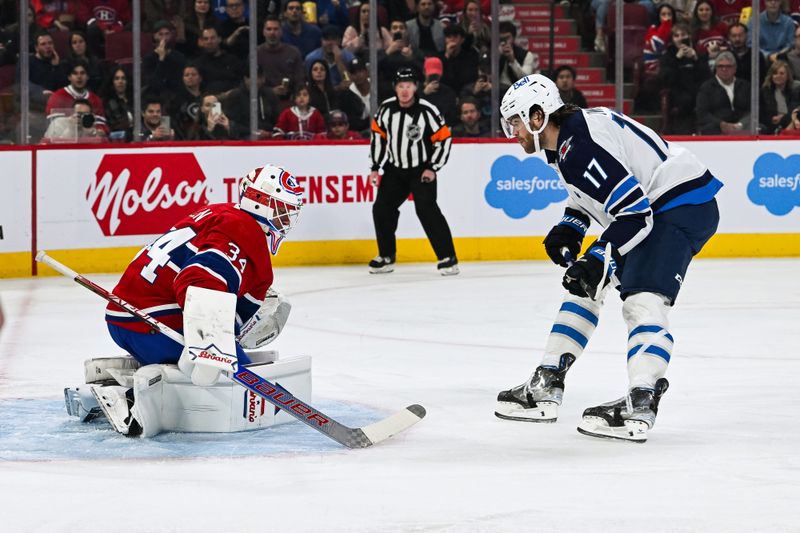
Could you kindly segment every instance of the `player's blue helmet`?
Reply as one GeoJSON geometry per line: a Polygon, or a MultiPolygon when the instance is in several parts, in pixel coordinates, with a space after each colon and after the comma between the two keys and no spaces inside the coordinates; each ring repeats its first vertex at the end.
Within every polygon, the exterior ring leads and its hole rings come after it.
{"type": "Polygon", "coordinates": [[[553,81],[545,76],[538,74],[534,74],[522,78],[513,84],[506,92],[502,99],[500,109],[502,117],[501,122],[505,134],[510,138],[514,138],[514,132],[512,121],[517,116],[528,131],[533,135],[537,151],[539,151],[539,135],[547,125],[550,115],[564,105],[557,87],[553,81]],[[535,131],[530,128],[530,110],[534,105],[539,106],[544,114],[543,124],[535,131]]]}
{"type": "Polygon", "coordinates": [[[293,175],[281,167],[270,165],[266,165],[255,169],[242,178],[239,189],[239,205],[242,210],[253,216],[265,232],[268,238],[271,252],[275,256],[282,241],[296,221],[303,203],[302,190],[293,175]]]}

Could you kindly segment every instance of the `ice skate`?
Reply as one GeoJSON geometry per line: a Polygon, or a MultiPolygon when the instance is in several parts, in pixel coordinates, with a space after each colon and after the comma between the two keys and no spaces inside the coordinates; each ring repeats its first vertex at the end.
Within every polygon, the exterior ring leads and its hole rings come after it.
{"type": "Polygon", "coordinates": [[[510,420],[546,423],[551,423],[557,420],[558,408],[561,404],[564,388],[564,380],[566,373],[575,360],[575,356],[566,352],[561,356],[558,367],[546,366],[538,366],[529,381],[509,390],[499,393],[496,406],[495,415],[500,418],[510,420]]]}
{"type": "Polygon", "coordinates": [[[89,422],[99,417],[104,416],[100,406],[91,392],[88,387],[77,387],[75,388],[65,388],[64,393],[66,410],[69,415],[77,417],[82,422],[89,422]]]}
{"type": "Polygon", "coordinates": [[[460,273],[460,270],[458,266],[458,260],[455,256],[453,257],[447,257],[437,262],[437,268],[440,274],[444,276],[456,275],[460,273]]]}
{"type": "Polygon", "coordinates": [[[133,404],[133,392],[131,388],[119,386],[109,386],[89,385],[91,391],[103,412],[116,431],[128,436],[138,436],[141,432],[141,427],[135,420],[131,412],[131,408],[133,404]]]}
{"type": "Polygon", "coordinates": [[[633,388],[628,395],[617,400],[586,409],[581,422],[577,429],[580,433],[594,437],[623,440],[635,442],[645,442],[647,438],[647,433],[654,425],[660,400],[669,385],[665,378],[661,378],[656,382],[655,389],[641,388],[633,388]]]}
{"type": "Polygon", "coordinates": [[[370,274],[375,274],[390,273],[394,271],[395,257],[393,256],[389,257],[377,256],[370,261],[368,265],[370,269],[370,274]]]}

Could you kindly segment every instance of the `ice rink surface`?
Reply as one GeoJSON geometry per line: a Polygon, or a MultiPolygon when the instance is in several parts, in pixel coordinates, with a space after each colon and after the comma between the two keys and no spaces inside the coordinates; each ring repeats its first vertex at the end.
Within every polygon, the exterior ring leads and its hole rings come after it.
{"type": "MultiPolygon", "coordinates": [[[[341,422],[360,426],[414,402],[426,406],[429,416],[410,430],[371,449],[348,451],[300,424],[237,435],[162,435],[151,441],[121,437],[103,422],[83,426],[63,412],[62,387],[81,383],[84,358],[120,354],[104,330],[103,300],[67,279],[0,280],[0,295],[8,320],[0,336],[0,532],[85,532],[228,531],[279,532],[800,531],[800,432],[798,428],[800,361],[800,260],[697,260],[691,267],[670,323],[677,344],[667,376],[671,384],[646,444],[606,441],[579,435],[575,429],[583,408],[623,396],[626,386],[626,331],[616,294],[609,294],[594,338],[569,375],[559,422],[549,425],[502,421],[492,415],[496,393],[526,380],[538,361],[561,298],[559,269],[546,262],[464,263],[460,277],[441,278],[432,265],[399,264],[395,274],[370,277],[363,266],[278,269],[275,285],[290,297],[294,310],[284,333],[272,346],[285,355],[313,355],[314,403],[341,422]]],[[[114,276],[92,276],[111,290],[114,276]]]]}

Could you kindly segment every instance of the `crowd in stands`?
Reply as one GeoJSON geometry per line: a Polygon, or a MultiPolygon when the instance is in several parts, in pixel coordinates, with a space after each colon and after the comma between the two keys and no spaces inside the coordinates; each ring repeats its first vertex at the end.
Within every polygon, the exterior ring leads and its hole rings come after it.
{"type": "MultiPolygon", "coordinates": [[[[141,141],[282,139],[287,140],[367,138],[370,130],[370,95],[377,92],[378,101],[393,95],[391,81],[398,68],[411,67],[419,74],[419,94],[437,106],[457,137],[493,137],[489,121],[492,111],[490,6],[488,0],[378,0],[377,80],[370,80],[368,65],[370,57],[369,4],[358,0],[258,0],[256,20],[251,20],[248,0],[142,0],[142,109],[133,109],[132,58],[118,53],[120,39],[131,40],[132,16],[130,0],[30,0],[30,100],[32,140],[48,142],[87,140],[131,142],[136,121],[140,122],[141,141]],[[257,32],[257,123],[250,125],[249,32],[257,32]]],[[[750,41],[750,0],[672,0],[658,5],[648,0],[631,0],[644,6],[652,20],[643,44],[637,105],[664,112],[663,134],[748,134],[750,121],[757,120],[761,134],[789,134],[796,132],[800,92],[800,0],[762,0],[760,40],[756,48],[750,41]],[[755,49],[759,59],[760,116],[750,117],[751,56],[755,49]]],[[[526,48],[524,40],[543,37],[519,35],[519,23],[502,15],[499,22],[498,77],[500,95],[521,76],[540,71],[540,57],[526,48]]],[[[562,0],[570,15],[590,19],[594,50],[605,53],[609,44],[605,29],[611,0],[562,0]]],[[[0,66],[18,64],[18,0],[0,0],[0,66]]],[[[587,108],[590,104],[579,89],[575,67],[555,65],[550,72],[566,102],[587,108]]]]}

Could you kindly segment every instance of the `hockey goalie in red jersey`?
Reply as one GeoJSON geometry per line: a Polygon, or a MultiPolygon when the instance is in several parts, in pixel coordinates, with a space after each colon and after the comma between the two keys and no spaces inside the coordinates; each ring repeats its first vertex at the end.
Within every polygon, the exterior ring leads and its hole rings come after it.
{"type": "MultiPolygon", "coordinates": [[[[289,305],[272,289],[273,275],[270,254],[277,254],[280,244],[296,221],[303,203],[301,190],[292,174],[280,167],[268,165],[254,170],[242,179],[239,189],[239,203],[212,204],[201,209],[175,224],[169,231],[141,250],[127,268],[113,293],[175,330],[183,330],[183,312],[187,288],[194,286],[235,294],[237,298],[236,307],[237,355],[241,364],[251,362],[242,349],[262,346],[278,334],[288,316],[289,305]]],[[[142,364],[176,364],[184,347],[161,334],[150,331],[149,327],[112,303],[106,308],[106,321],[113,340],[142,364]]]]}

